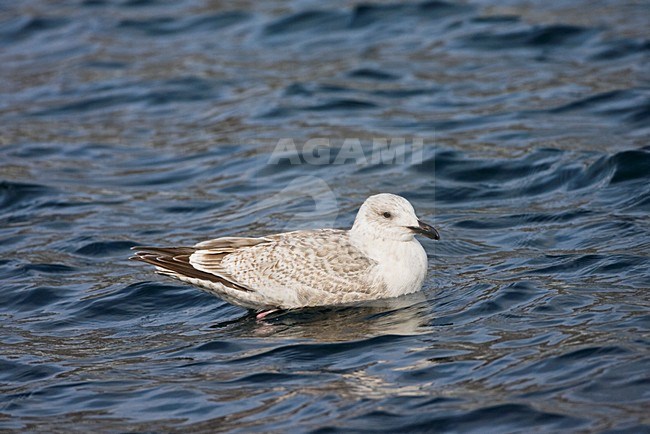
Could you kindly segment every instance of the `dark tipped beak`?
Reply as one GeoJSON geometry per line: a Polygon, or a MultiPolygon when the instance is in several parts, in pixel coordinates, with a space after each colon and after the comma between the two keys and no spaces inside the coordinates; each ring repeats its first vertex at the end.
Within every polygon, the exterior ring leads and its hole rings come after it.
{"type": "Polygon", "coordinates": [[[440,235],[436,229],[430,225],[418,220],[418,227],[413,226],[408,228],[417,234],[419,234],[431,239],[438,240],[440,239],[440,235]]]}

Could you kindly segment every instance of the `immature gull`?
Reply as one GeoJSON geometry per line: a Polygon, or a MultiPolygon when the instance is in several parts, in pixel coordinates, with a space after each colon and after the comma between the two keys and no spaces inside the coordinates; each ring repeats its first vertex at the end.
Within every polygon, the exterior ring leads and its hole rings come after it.
{"type": "Polygon", "coordinates": [[[418,219],[411,204],[405,198],[391,194],[379,194],[370,197],[363,203],[350,230],[323,229],[288,232],[257,238],[225,237],[202,242],[192,247],[134,247],[136,254],[131,258],[154,265],[160,273],[200,287],[232,304],[261,312],[260,317],[273,310],[329,305],[394,297],[419,291],[427,272],[427,254],[413,235],[418,234],[437,240],[439,235],[436,229],[418,219]]]}

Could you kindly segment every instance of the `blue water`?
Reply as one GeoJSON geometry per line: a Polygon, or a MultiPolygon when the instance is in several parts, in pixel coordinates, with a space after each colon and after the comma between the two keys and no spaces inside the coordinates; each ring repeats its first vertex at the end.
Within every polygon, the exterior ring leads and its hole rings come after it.
{"type": "Polygon", "coordinates": [[[0,4],[0,431],[81,432],[328,432],[342,430],[377,432],[650,432],[650,55],[649,9],[642,2],[566,1],[369,2],[154,0],[24,0],[0,4]],[[155,275],[150,267],[127,260],[133,245],[186,245],[219,236],[254,236],[305,227],[350,226],[360,202],[378,191],[404,195],[413,203],[420,217],[438,227],[442,241],[422,241],[429,254],[429,274],[421,294],[383,302],[282,313],[262,321],[195,288],[155,275]],[[372,162],[376,138],[403,138],[409,151],[403,160],[372,162]],[[315,138],[330,140],[328,164],[310,164],[304,143],[315,138]],[[297,153],[277,153],[279,143],[293,143],[297,153]],[[336,161],[342,149],[352,150],[353,158],[336,161]]]}

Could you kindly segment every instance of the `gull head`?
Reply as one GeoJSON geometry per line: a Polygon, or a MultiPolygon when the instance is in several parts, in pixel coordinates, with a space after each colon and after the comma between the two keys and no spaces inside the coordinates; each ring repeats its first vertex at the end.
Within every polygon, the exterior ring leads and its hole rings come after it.
{"type": "Polygon", "coordinates": [[[363,203],[359,210],[352,228],[353,233],[362,234],[366,237],[399,241],[411,241],[416,233],[435,240],[440,238],[436,229],[418,219],[412,206],[409,201],[402,197],[394,194],[383,193],[371,196],[363,203]]]}

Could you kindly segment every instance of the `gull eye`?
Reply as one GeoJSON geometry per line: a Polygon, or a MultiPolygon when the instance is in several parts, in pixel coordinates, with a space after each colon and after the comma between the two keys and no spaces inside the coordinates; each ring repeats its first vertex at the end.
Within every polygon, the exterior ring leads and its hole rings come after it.
{"type": "Polygon", "coordinates": [[[383,218],[384,217],[388,219],[390,219],[392,216],[390,212],[384,212],[383,214],[383,218]]]}

